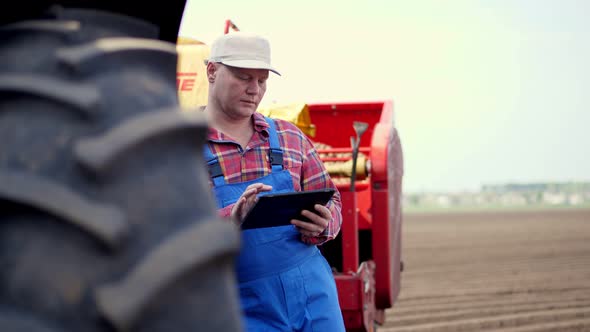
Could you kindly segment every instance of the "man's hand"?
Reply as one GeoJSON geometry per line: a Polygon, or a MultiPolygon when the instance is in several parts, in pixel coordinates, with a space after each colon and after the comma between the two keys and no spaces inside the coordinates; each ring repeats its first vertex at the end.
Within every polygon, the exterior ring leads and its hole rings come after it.
{"type": "Polygon", "coordinates": [[[301,234],[310,237],[314,237],[318,236],[324,232],[328,225],[332,217],[330,210],[325,206],[319,204],[315,204],[314,207],[316,211],[315,213],[311,211],[303,210],[301,214],[310,220],[310,222],[303,221],[295,219],[291,220],[291,224],[295,225],[301,234]]]}
{"type": "Polygon", "coordinates": [[[272,186],[261,183],[256,183],[248,186],[244,192],[236,202],[233,207],[231,213],[231,218],[239,223],[241,223],[245,217],[248,212],[252,209],[257,200],[257,196],[260,192],[264,192],[272,190],[272,186]]]}

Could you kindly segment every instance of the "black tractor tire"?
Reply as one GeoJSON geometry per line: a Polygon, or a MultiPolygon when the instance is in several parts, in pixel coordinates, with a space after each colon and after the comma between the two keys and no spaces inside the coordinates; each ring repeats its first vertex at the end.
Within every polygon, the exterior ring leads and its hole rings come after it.
{"type": "Polygon", "coordinates": [[[144,21],[106,12],[62,8],[54,11],[44,20],[17,22],[0,28],[0,331],[60,332],[113,331],[241,331],[240,314],[233,265],[239,246],[239,232],[234,226],[218,219],[201,153],[208,126],[201,114],[182,112],[179,107],[176,86],[177,55],[174,44],[157,40],[157,28],[144,21]]]}

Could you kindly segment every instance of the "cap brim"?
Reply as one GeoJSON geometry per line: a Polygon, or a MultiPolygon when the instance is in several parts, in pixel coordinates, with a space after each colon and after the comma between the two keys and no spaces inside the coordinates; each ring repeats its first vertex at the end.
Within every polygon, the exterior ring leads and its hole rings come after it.
{"type": "Polygon", "coordinates": [[[271,71],[276,74],[280,76],[282,75],[277,71],[277,70],[270,66],[266,63],[262,61],[252,60],[225,60],[220,62],[228,66],[240,68],[255,69],[265,69],[271,71]]]}

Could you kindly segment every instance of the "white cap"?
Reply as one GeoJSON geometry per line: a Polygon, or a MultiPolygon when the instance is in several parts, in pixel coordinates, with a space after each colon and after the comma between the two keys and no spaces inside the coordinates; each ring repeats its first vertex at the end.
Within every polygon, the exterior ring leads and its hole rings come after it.
{"type": "Polygon", "coordinates": [[[270,46],[268,40],[258,35],[238,31],[226,34],[216,39],[212,44],[209,57],[207,61],[221,63],[233,67],[253,69],[267,69],[279,75],[281,74],[270,65],[270,46]]]}

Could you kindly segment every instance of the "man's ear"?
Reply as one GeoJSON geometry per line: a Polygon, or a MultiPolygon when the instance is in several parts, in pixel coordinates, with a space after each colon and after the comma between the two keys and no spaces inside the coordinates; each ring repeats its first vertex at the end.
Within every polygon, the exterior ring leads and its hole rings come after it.
{"type": "Polygon", "coordinates": [[[206,69],[207,75],[207,79],[209,83],[214,83],[217,70],[217,67],[215,63],[211,62],[210,61],[207,65],[207,71],[206,69]]]}

